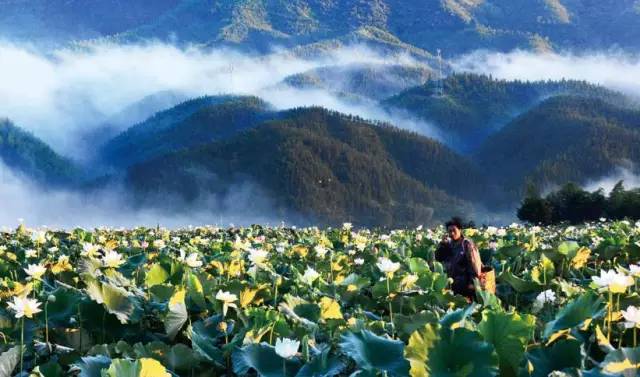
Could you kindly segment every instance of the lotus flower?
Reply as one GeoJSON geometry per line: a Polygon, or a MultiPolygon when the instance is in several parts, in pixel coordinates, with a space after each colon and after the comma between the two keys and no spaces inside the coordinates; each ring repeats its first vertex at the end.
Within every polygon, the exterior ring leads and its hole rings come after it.
{"type": "Polygon", "coordinates": [[[29,264],[27,269],[26,267],[24,270],[28,275],[34,279],[40,279],[44,274],[46,271],[46,267],[40,264],[29,264]]]}
{"type": "Polygon", "coordinates": [[[640,328],[640,308],[634,306],[630,306],[625,310],[621,311],[624,318],[626,320],[625,325],[626,328],[640,328]]]}
{"type": "Polygon", "coordinates": [[[216,299],[222,301],[223,303],[223,316],[226,316],[227,311],[229,307],[232,307],[237,308],[237,305],[233,302],[237,301],[237,296],[227,291],[225,291],[219,290],[217,294],[216,295],[216,299]]]}
{"type": "Polygon", "coordinates": [[[306,283],[307,284],[311,285],[320,275],[317,271],[310,267],[307,267],[303,276],[302,277],[302,281],[306,283]]]}
{"type": "Polygon", "coordinates": [[[113,250],[109,250],[104,253],[104,255],[102,259],[103,265],[106,267],[113,268],[117,268],[123,264],[124,260],[122,259],[122,255],[117,252],[113,250]]]}
{"type": "Polygon", "coordinates": [[[380,270],[382,272],[389,276],[391,275],[395,272],[400,268],[400,263],[394,262],[393,262],[389,259],[385,257],[382,257],[378,259],[377,266],[380,270]]]}
{"type": "Polygon", "coordinates": [[[8,303],[9,308],[16,312],[15,318],[23,318],[21,317],[33,318],[34,314],[41,312],[41,309],[38,307],[42,304],[37,301],[37,300],[24,297],[14,297],[12,302],[8,303]]]}
{"type": "Polygon", "coordinates": [[[281,357],[285,359],[289,359],[293,357],[298,353],[298,349],[300,345],[300,342],[296,340],[285,338],[280,338],[276,339],[275,352],[281,357]]]}
{"type": "Polygon", "coordinates": [[[600,276],[593,276],[592,279],[595,284],[599,287],[604,289],[605,288],[614,293],[624,293],[628,287],[635,283],[631,277],[619,272],[612,270],[607,271],[600,271],[600,276]]]}
{"type": "Polygon", "coordinates": [[[549,289],[544,291],[537,295],[536,300],[538,302],[543,305],[547,303],[554,303],[556,300],[556,293],[549,289]]]}
{"type": "Polygon", "coordinates": [[[257,265],[261,264],[267,259],[268,253],[266,250],[260,249],[250,249],[248,258],[252,263],[257,265]]]}

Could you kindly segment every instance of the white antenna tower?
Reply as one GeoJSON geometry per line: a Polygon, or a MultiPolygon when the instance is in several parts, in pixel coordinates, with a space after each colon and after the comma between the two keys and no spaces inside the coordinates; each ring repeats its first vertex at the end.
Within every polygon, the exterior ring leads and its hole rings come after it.
{"type": "Polygon", "coordinates": [[[435,93],[436,97],[440,97],[444,96],[444,90],[443,79],[444,79],[442,59],[442,54],[440,49],[437,49],[437,63],[438,65],[436,74],[435,93]]]}

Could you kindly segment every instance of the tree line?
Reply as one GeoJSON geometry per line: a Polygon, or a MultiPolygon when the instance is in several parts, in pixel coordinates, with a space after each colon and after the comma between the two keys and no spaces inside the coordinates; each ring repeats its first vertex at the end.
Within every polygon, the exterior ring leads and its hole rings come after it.
{"type": "Polygon", "coordinates": [[[534,190],[530,189],[517,212],[518,219],[526,222],[545,225],[566,222],[574,224],[606,218],[611,220],[630,219],[636,220],[640,218],[640,188],[625,189],[623,181],[619,181],[607,196],[603,189],[590,192],[573,183],[568,183],[559,190],[551,193],[544,197],[534,190]]]}

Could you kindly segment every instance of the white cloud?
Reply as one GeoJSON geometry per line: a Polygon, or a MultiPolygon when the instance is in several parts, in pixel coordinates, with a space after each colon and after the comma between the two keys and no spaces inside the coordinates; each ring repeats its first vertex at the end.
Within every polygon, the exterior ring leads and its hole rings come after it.
{"type": "Polygon", "coordinates": [[[516,79],[533,81],[538,80],[557,80],[566,79],[585,80],[589,82],[599,84],[634,95],[640,96],[640,57],[618,52],[596,52],[580,54],[560,53],[537,53],[525,51],[516,51],[508,53],[503,53],[487,51],[477,51],[461,57],[452,62],[453,69],[458,72],[470,72],[490,74],[497,78],[512,80],[516,79]]]}
{"type": "MultiPolygon", "coordinates": [[[[123,45],[99,44],[89,48],[59,50],[46,54],[25,47],[3,42],[0,46],[0,117],[6,117],[44,139],[57,150],[73,156],[82,156],[85,148],[95,148],[86,145],[83,137],[123,109],[145,97],[162,91],[171,91],[187,98],[205,95],[228,94],[258,95],[284,109],[296,106],[319,105],[369,118],[397,121],[392,114],[378,110],[375,105],[363,102],[357,105],[350,104],[328,91],[310,91],[285,88],[277,84],[287,76],[323,66],[342,66],[356,63],[420,65],[406,55],[382,56],[365,47],[356,46],[335,50],[324,57],[311,60],[297,57],[283,51],[277,51],[269,55],[255,56],[228,49],[205,50],[191,47],[181,48],[169,44],[153,43],[142,45],[123,45]]],[[[431,128],[417,121],[409,121],[409,116],[399,118],[398,126],[429,132],[431,128]]],[[[151,107],[147,116],[161,109],[151,107]]]]}
{"type": "Polygon", "coordinates": [[[640,188],[640,175],[636,174],[628,168],[618,167],[615,171],[608,175],[599,179],[588,182],[584,185],[584,188],[589,191],[595,191],[601,188],[608,194],[621,179],[625,188],[625,189],[640,188]]]}

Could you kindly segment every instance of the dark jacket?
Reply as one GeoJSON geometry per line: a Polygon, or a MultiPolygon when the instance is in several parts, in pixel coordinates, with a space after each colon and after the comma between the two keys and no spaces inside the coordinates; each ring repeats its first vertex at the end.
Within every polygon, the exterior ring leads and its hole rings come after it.
{"type": "Polygon", "coordinates": [[[443,263],[449,276],[453,279],[452,289],[455,294],[459,294],[472,299],[476,296],[473,281],[474,278],[480,278],[482,269],[482,264],[478,250],[472,241],[463,237],[460,243],[448,242],[441,243],[435,253],[435,259],[440,262],[443,263]]]}

